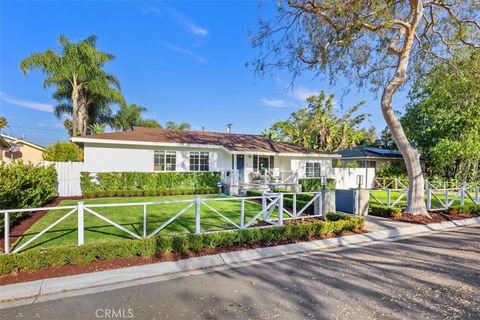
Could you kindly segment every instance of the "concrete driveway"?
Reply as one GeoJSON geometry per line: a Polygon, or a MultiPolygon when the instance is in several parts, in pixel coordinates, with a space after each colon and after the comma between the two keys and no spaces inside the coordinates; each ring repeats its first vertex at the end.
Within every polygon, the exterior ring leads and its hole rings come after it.
{"type": "Polygon", "coordinates": [[[0,319],[227,319],[480,319],[480,224],[467,227],[394,242],[383,242],[362,247],[342,249],[334,252],[317,253],[275,262],[252,265],[179,278],[133,287],[23,306],[0,311],[0,319]]]}

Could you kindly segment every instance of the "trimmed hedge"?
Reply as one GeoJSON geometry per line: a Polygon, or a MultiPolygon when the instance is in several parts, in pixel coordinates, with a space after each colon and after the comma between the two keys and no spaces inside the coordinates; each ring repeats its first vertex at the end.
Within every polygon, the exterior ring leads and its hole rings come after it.
{"type": "Polygon", "coordinates": [[[384,217],[399,218],[402,216],[402,212],[401,208],[397,207],[392,207],[384,206],[380,205],[370,204],[369,208],[370,212],[370,215],[384,217]]]}
{"type": "Polygon", "coordinates": [[[480,214],[480,203],[479,205],[475,204],[467,204],[467,205],[460,206],[462,205],[455,206],[451,206],[448,210],[447,212],[449,215],[466,214],[464,213],[476,214],[480,214]]]}
{"type": "Polygon", "coordinates": [[[107,241],[95,243],[90,243],[80,246],[60,246],[43,249],[31,249],[20,253],[0,255],[0,275],[8,274],[14,271],[33,271],[48,267],[56,267],[64,265],[87,265],[97,259],[113,259],[122,258],[127,259],[136,256],[149,257],[157,254],[164,255],[170,253],[182,254],[190,251],[198,252],[206,248],[230,247],[242,244],[271,244],[286,240],[306,240],[312,237],[321,237],[333,234],[338,234],[344,231],[351,231],[363,229],[364,222],[362,218],[330,213],[326,215],[327,221],[321,221],[309,224],[264,228],[248,229],[224,232],[200,234],[179,235],[170,237],[159,236],[148,239],[107,241]]]}
{"type": "Polygon", "coordinates": [[[89,172],[81,172],[81,185],[83,197],[144,196],[171,195],[194,194],[204,194],[217,193],[219,189],[216,184],[221,180],[220,172],[117,172],[97,173],[95,177],[91,177],[89,172]]]}
{"type": "MultiPolygon", "coordinates": [[[[51,166],[46,167],[29,163],[25,163],[21,160],[6,164],[0,161],[0,209],[16,209],[36,207],[40,207],[47,203],[57,196],[57,174],[55,168],[51,166]]],[[[10,215],[10,221],[14,223],[26,217],[30,213],[16,213],[10,215]]],[[[4,230],[4,215],[0,213],[0,231],[4,230]]]]}
{"type": "MultiPolygon", "coordinates": [[[[324,189],[321,179],[313,178],[307,178],[305,179],[299,179],[299,183],[302,187],[302,191],[305,192],[309,192],[316,191],[324,189]]],[[[325,189],[329,190],[333,190],[336,189],[336,183],[335,179],[331,178],[327,178],[327,182],[325,188],[325,189]]]]}

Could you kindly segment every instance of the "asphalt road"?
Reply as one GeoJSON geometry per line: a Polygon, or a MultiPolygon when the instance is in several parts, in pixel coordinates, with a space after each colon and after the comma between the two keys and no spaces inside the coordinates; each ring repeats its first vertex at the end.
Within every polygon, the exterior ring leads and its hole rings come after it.
{"type": "Polygon", "coordinates": [[[1,319],[164,319],[375,319],[480,319],[480,225],[425,236],[320,254],[316,254],[280,261],[234,268],[106,292],[74,297],[8,309],[0,311],[1,319]]]}

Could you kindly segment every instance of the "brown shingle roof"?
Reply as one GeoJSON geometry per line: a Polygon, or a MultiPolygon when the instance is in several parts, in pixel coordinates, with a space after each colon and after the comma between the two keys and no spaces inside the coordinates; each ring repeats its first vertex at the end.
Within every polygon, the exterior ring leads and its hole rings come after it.
{"type": "Polygon", "coordinates": [[[289,143],[274,141],[260,135],[242,134],[196,131],[189,131],[153,128],[134,127],[133,130],[121,132],[98,134],[95,135],[81,136],[81,138],[86,140],[93,139],[134,141],[167,143],[192,144],[212,145],[221,146],[230,151],[255,152],[276,153],[291,153],[326,154],[326,152],[302,148],[296,145],[289,143]]]}

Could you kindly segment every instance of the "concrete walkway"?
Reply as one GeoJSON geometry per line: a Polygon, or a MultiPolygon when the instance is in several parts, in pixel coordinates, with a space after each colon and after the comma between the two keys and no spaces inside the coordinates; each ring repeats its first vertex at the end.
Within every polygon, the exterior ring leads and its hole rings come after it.
{"type": "Polygon", "coordinates": [[[403,223],[395,226],[388,224],[384,219],[367,217],[368,223],[367,228],[378,229],[369,233],[285,245],[226,253],[194,258],[172,262],[166,262],[98,272],[34,281],[3,286],[0,287],[0,309],[19,305],[28,304],[57,299],[69,296],[75,296],[98,292],[106,291],[159,281],[166,278],[213,271],[219,268],[229,268],[247,263],[263,263],[267,261],[289,259],[294,255],[300,255],[340,247],[366,244],[381,240],[386,240],[390,241],[407,236],[414,236],[419,234],[445,230],[476,223],[480,223],[480,218],[474,218],[427,225],[415,225],[403,223]]]}
{"type": "Polygon", "coordinates": [[[391,219],[373,216],[362,216],[363,219],[365,219],[365,229],[370,232],[372,232],[384,230],[397,229],[412,226],[412,224],[410,223],[400,221],[396,221],[391,219]]]}

